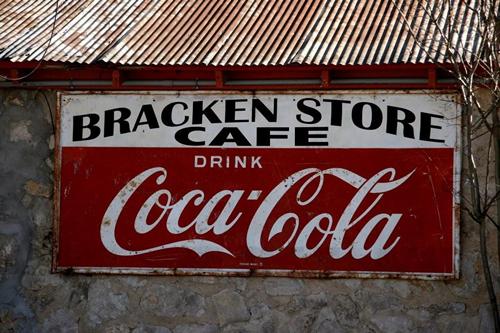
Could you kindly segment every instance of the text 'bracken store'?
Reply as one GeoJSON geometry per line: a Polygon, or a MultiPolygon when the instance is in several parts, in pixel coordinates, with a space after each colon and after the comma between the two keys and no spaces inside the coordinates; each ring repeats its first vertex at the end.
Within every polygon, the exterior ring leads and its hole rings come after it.
{"type": "Polygon", "coordinates": [[[25,319],[28,331],[58,331],[46,322],[60,317],[86,333],[122,324],[131,332],[150,315],[156,328],[162,323],[155,311],[169,313],[168,332],[183,332],[178,325],[213,325],[213,331],[245,331],[266,317],[275,331],[288,332],[292,323],[303,323],[304,331],[320,331],[320,312],[340,326],[333,330],[390,332],[397,308],[412,313],[402,330],[450,331],[457,306],[448,303],[462,302],[470,324],[479,328],[484,287],[478,275],[476,230],[461,224],[464,201],[462,106],[445,48],[448,41],[438,36],[445,27],[456,30],[453,40],[472,48],[480,44],[475,13],[466,2],[436,3],[352,0],[286,1],[245,0],[229,1],[170,0],[160,1],[23,1],[0,3],[0,129],[6,133],[0,144],[6,156],[0,164],[5,186],[0,203],[9,224],[0,232],[0,246],[5,233],[5,269],[7,282],[5,318],[37,318],[34,324],[25,319]],[[338,293],[353,301],[352,315],[339,314],[334,305],[338,293]],[[334,298],[311,307],[309,297],[319,292],[334,298]],[[42,312],[33,307],[42,298],[53,299],[42,312]],[[419,315],[422,308],[432,312],[438,326],[430,328],[431,316],[419,315]],[[428,19],[432,12],[453,20],[449,23],[428,19]],[[399,300],[388,308],[377,308],[392,296],[399,300]],[[359,326],[342,321],[358,315],[359,326]],[[313,308],[315,312],[305,319],[296,319],[313,308]],[[405,288],[401,295],[393,289],[405,288]]]}

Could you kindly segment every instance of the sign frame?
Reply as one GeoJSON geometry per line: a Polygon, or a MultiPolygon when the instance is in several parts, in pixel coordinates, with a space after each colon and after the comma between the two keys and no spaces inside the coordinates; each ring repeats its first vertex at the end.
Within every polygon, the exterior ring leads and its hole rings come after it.
{"type": "Polygon", "coordinates": [[[201,91],[73,91],[57,92],[57,100],[55,120],[56,128],[55,136],[53,222],[52,273],[110,274],[159,275],[191,276],[196,275],[225,276],[248,276],[308,278],[383,278],[441,280],[458,279],[460,274],[460,208],[462,149],[461,116],[457,93],[450,92],[427,90],[350,90],[328,91],[301,91],[290,90],[268,91],[245,91],[233,90],[229,91],[209,90],[201,91]],[[140,268],[118,267],[76,267],[60,265],[58,260],[59,254],[61,187],[61,169],[62,157],[61,134],[61,106],[63,96],[80,95],[181,95],[214,95],[218,94],[231,95],[245,95],[249,94],[268,95],[310,94],[314,96],[329,95],[369,95],[380,94],[445,96],[456,103],[456,144],[453,156],[454,165],[453,176],[453,220],[452,224],[453,250],[453,271],[449,273],[421,273],[370,271],[334,271],[312,270],[262,269],[218,269],[180,268],[140,268]]]}

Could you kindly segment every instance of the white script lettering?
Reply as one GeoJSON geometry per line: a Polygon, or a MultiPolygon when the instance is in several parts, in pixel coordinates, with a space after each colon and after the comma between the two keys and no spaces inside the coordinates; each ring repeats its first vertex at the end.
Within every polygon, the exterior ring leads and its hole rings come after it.
{"type": "MultiPolygon", "coordinates": [[[[386,168],[367,179],[347,169],[333,168],[322,170],[314,168],[306,168],[291,175],[274,187],[262,201],[251,219],[246,234],[246,245],[251,254],[260,258],[267,258],[275,256],[293,244],[293,250],[296,258],[307,258],[314,254],[329,238],[329,253],[332,259],[340,259],[349,254],[356,260],[369,256],[374,260],[383,258],[400,242],[400,237],[392,237],[398,224],[404,216],[400,213],[380,213],[369,217],[372,210],[382,199],[384,194],[397,188],[409,179],[415,170],[396,180],[396,171],[392,168],[386,168]],[[332,176],[341,180],[357,190],[337,220],[328,212],[322,212],[302,223],[297,212],[290,211],[283,214],[273,221],[270,217],[272,213],[282,200],[293,188],[297,189],[295,201],[299,209],[313,202],[322,192],[326,176],[332,176]],[[273,249],[265,249],[262,243],[264,239],[264,230],[270,230],[266,238],[268,242],[276,235],[284,232],[286,224],[292,227],[285,230],[291,231],[282,244],[273,249]],[[345,245],[345,234],[363,220],[362,226],[350,243],[345,245]],[[322,236],[312,247],[309,240],[313,232],[318,232],[322,236]],[[367,249],[367,238],[375,239],[367,249]]],[[[166,232],[175,235],[181,235],[191,229],[200,236],[210,232],[218,236],[228,233],[241,219],[243,213],[236,210],[241,200],[256,200],[261,191],[252,190],[247,196],[244,190],[222,190],[207,199],[204,191],[194,188],[174,203],[172,193],[167,189],[162,188],[153,193],[144,201],[135,218],[134,229],[137,234],[146,234],[154,231],[163,220],[166,232]],[[188,223],[179,223],[183,212],[197,206],[200,212],[188,223]],[[213,216],[216,207],[219,207],[217,215],[213,216]],[[208,222],[215,219],[213,223],[208,222]]],[[[149,178],[155,179],[157,185],[163,185],[167,179],[167,170],[161,167],[155,167],[144,171],[128,182],[118,193],[109,205],[103,217],[100,232],[102,242],[108,251],[118,256],[131,256],[175,248],[183,248],[193,251],[200,256],[210,252],[218,252],[234,256],[227,248],[213,241],[202,239],[192,238],[138,250],[128,250],[119,245],[116,239],[116,229],[121,213],[136,190],[149,178]]],[[[203,156],[196,156],[194,162],[204,166],[209,165],[203,156]]],[[[251,165],[260,163],[258,159],[251,165]]]]}

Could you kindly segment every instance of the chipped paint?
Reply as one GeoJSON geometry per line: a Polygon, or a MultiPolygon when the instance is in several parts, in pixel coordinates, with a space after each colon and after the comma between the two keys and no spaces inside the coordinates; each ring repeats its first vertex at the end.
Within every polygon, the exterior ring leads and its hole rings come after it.
{"type": "MultiPolygon", "coordinates": [[[[112,267],[107,264],[90,267],[88,263],[84,265],[72,265],[71,268],[74,272],[83,273],[103,273],[120,274],[124,273],[137,274],[187,275],[221,275],[244,276],[288,276],[299,277],[322,278],[349,277],[372,278],[393,278],[442,279],[452,279],[458,277],[459,259],[459,216],[458,185],[460,177],[459,148],[455,146],[460,140],[453,139],[454,144],[448,146],[448,148],[454,148],[452,151],[454,155],[455,161],[452,168],[450,163],[451,175],[447,184],[455,183],[454,189],[457,195],[453,201],[453,208],[451,205],[442,211],[448,216],[446,224],[449,226],[452,225],[452,230],[448,239],[452,239],[449,249],[449,261],[454,263],[454,269],[448,273],[436,272],[432,272],[428,269],[423,269],[414,273],[398,269],[390,271],[388,268],[379,267],[372,271],[363,271],[363,268],[350,270],[351,271],[339,270],[335,271],[330,267],[326,267],[325,270],[318,270],[314,268],[307,269],[292,267],[295,269],[271,269],[277,267],[255,267],[251,264],[243,264],[247,267],[239,269],[242,264],[239,263],[240,267],[236,266],[230,269],[222,268],[216,270],[204,268],[198,268],[194,267],[188,268],[184,266],[173,268],[167,265],[163,267],[154,267],[147,264],[147,268],[140,268],[140,266],[126,267],[122,264],[112,267]]],[[[67,109],[71,107],[71,104],[82,105],[78,100],[82,98],[94,101],[102,108],[106,107],[110,108],[115,104],[106,106],[105,100],[109,99],[113,103],[120,99],[130,98],[131,94],[135,98],[145,98],[157,102],[161,101],[164,96],[176,96],[176,98],[184,98],[193,94],[192,92],[187,93],[183,92],[156,92],[152,91],[146,92],[105,92],[107,91],[89,96],[87,92],[79,92],[59,94],[59,102],[71,99],[72,103],[63,105],[59,104],[58,113],[58,126],[62,128],[64,132],[71,128],[61,120],[59,108],[67,109]]],[[[455,96],[451,95],[445,99],[443,95],[438,95],[443,98],[437,100],[431,91],[425,94],[407,91],[367,91],[357,93],[366,98],[380,99],[388,103],[387,98],[381,97],[381,94],[387,94],[392,99],[400,95],[407,104],[410,99],[418,98],[418,102],[413,103],[426,110],[434,109],[426,105],[422,103],[422,99],[428,99],[430,103],[438,102],[443,103],[447,102],[451,103],[455,96]]],[[[426,154],[423,158],[428,160],[424,161],[422,169],[426,169],[422,173],[424,181],[429,178],[430,191],[428,196],[431,200],[429,207],[439,208],[431,205],[436,203],[436,192],[440,187],[436,185],[442,175],[432,179],[430,173],[440,174],[439,173],[436,165],[434,170],[428,166],[434,165],[435,159],[431,156],[426,154]]],[[[60,191],[64,193],[67,186],[73,186],[77,187],[73,182],[68,185],[61,185],[61,146],[64,146],[64,140],[61,141],[61,133],[59,129],[58,134],[58,149],[56,175],[56,194],[60,191]]],[[[61,252],[57,243],[54,249],[54,264],[53,269],[57,271],[65,271],[69,265],[65,264],[61,264],[60,257],[61,252]]],[[[261,98],[271,95],[279,95],[283,98],[283,93],[268,91],[264,92],[252,93],[252,96],[257,96],[261,98]]],[[[452,116],[445,119],[452,119],[450,125],[456,129],[456,136],[459,137],[459,117],[452,116]]],[[[202,98],[213,99],[214,92],[204,91],[194,93],[202,98]]],[[[443,217],[440,212],[437,212],[435,221],[440,225],[438,232],[443,229],[443,217]]],[[[54,234],[59,236],[59,211],[55,210],[56,228],[54,234]]],[[[113,186],[121,186],[116,176],[120,174],[120,170],[115,170],[115,178],[109,180],[109,182],[113,182],[113,186]]],[[[414,211],[410,209],[410,212],[414,215],[409,214],[413,220],[422,222],[430,219],[422,218],[421,213],[418,221],[414,211]]],[[[128,199],[119,193],[116,197],[123,207],[128,199]]],[[[291,163],[283,163],[279,169],[275,162],[274,167],[282,178],[281,168],[291,163]]],[[[102,226],[107,227],[112,223],[109,219],[103,217],[102,222],[102,226]]],[[[332,96],[329,94],[309,92],[315,96],[330,97],[332,96]]],[[[452,112],[453,104],[441,108],[447,112],[452,112]]],[[[228,95],[240,96],[243,92],[223,92],[228,95]]],[[[340,170],[338,175],[345,176],[343,178],[347,178],[348,174],[346,170],[340,170]]],[[[163,261],[167,259],[147,258],[146,261],[163,261]]],[[[136,181],[132,179],[129,184],[135,188],[138,184],[136,181]]],[[[311,217],[314,212],[304,212],[307,216],[311,217]]],[[[177,260],[176,255],[168,259],[169,261],[177,260]]],[[[90,165],[94,170],[99,170],[91,164],[87,164],[87,169],[90,165]]],[[[290,92],[293,96],[298,97],[298,92],[290,92]]],[[[369,142],[374,143],[374,136],[372,135],[369,142]]],[[[293,174],[290,178],[291,182],[296,178],[293,174]]],[[[301,192],[299,190],[297,197],[299,202],[301,192]]],[[[85,110],[97,108],[88,106],[85,110]]],[[[66,200],[68,196],[64,195],[62,199],[66,200]]],[[[56,209],[59,209],[59,203],[56,203],[56,209]]],[[[78,113],[73,111],[70,113],[73,115],[78,113]]],[[[179,199],[173,195],[174,201],[179,199]]],[[[358,137],[357,145],[361,144],[358,137]]],[[[352,94],[352,92],[343,92],[346,94],[352,94]]],[[[99,216],[95,221],[101,221],[99,216]]],[[[263,201],[270,199],[266,196],[263,201]]],[[[130,101],[126,105],[133,105],[130,101]]],[[[68,253],[74,253],[74,251],[66,251],[68,253]]],[[[291,107],[287,107],[286,110],[291,110],[291,107]]],[[[198,186],[198,180],[194,183],[198,186]]],[[[75,200],[79,203],[83,200],[75,200]]],[[[422,244],[426,242],[418,242],[418,244],[422,244]]],[[[399,161],[404,161],[408,159],[402,159],[399,161]]],[[[140,156],[144,159],[144,154],[140,156]]],[[[74,169],[73,173],[78,173],[74,169]]],[[[59,198],[58,193],[55,198],[59,198]]],[[[56,243],[60,239],[56,238],[56,243]]],[[[83,145],[79,142],[78,146],[83,145]]],[[[73,168],[72,163],[69,167],[73,168]]],[[[136,106],[134,109],[140,109],[136,106]]],[[[452,128],[450,133],[454,132],[452,128]]],[[[249,262],[243,259],[245,263],[249,262]]],[[[121,147],[124,145],[116,145],[121,147]]],[[[187,171],[183,168],[183,172],[187,171]]],[[[447,193],[450,195],[451,191],[447,193]]],[[[435,211],[431,209],[428,211],[435,211]]],[[[438,241],[441,242],[443,238],[438,241]]]]}

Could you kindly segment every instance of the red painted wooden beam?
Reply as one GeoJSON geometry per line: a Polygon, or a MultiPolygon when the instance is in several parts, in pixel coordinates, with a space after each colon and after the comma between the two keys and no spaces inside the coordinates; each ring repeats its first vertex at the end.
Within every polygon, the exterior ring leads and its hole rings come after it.
{"type": "MultiPolygon", "coordinates": [[[[30,77],[19,82],[19,86],[34,89],[61,89],[66,90],[79,89],[102,90],[165,90],[210,89],[228,90],[249,89],[254,90],[287,89],[291,90],[310,89],[316,90],[341,89],[450,89],[452,85],[439,83],[439,79],[446,75],[446,71],[438,71],[438,66],[418,64],[345,66],[306,66],[302,65],[276,66],[119,66],[104,64],[83,65],[48,62],[43,64],[30,77]],[[397,82],[398,78],[406,81],[397,82]]],[[[14,63],[7,61],[0,61],[0,74],[11,77],[12,71],[16,71],[16,76],[24,75],[37,66],[37,62],[14,63]]],[[[3,87],[10,84],[0,82],[3,87]]]]}

